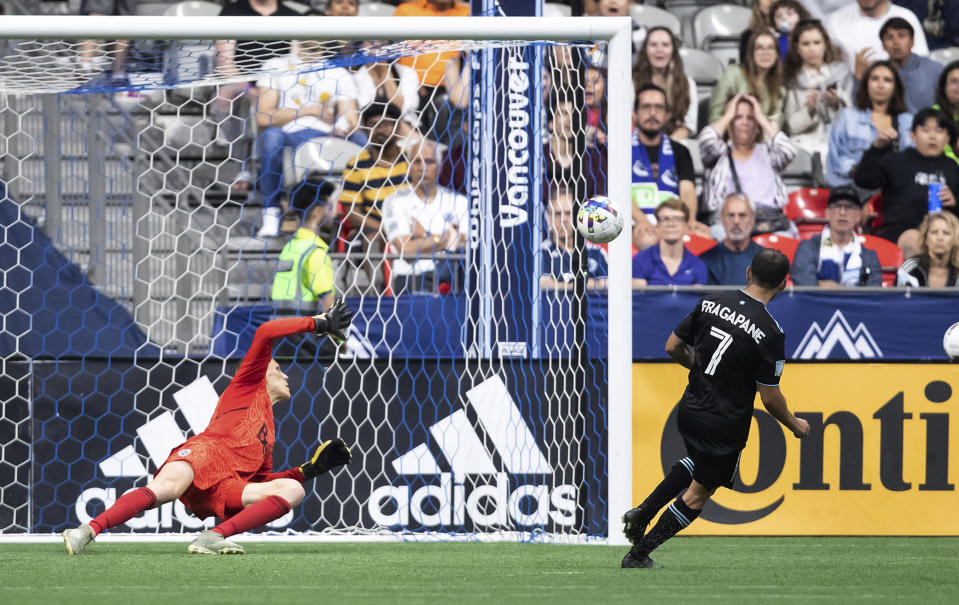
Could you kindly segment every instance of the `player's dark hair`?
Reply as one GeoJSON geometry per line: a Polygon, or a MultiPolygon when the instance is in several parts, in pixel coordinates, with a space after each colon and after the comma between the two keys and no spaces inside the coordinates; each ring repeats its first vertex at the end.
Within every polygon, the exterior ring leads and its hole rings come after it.
{"type": "Polygon", "coordinates": [[[773,289],[778,288],[788,274],[790,263],[788,257],[780,251],[769,248],[765,248],[754,255],[751,265],[751,281],[765,289],[773,289]]]}
{"type": "Polygon", "coordinates": [[[909,32],[911,38],[915,38],[915,31],[912,25],[906,20],[900,17],[894,17],[886,20],[879,32],[879,39],[882,40],[889,31],[894,30],[898,31],[905,30],[909,32]]]}

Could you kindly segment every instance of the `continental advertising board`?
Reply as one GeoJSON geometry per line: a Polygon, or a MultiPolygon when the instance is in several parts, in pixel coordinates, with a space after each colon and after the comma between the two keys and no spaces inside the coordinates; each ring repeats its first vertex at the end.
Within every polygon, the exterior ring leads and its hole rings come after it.
{"type": "MultiPolygon", "coordinates": [[[[787,364],[781,385],[791,410],[811,423],[810,436],[797,440],[768,414],[757,397],[752,426],[733,490],[720,488],[703,513],[683,534],[697,535],[959,535],[959,517],[955,516],[959,443],[949,437],[959,432],[959,364],[787,364]]],[[[685,451],[676,427],[677,404],[686,385],[686,370],[675,364],[634,364],[633,449],[633,502],[641,502],[685,451]]]]}

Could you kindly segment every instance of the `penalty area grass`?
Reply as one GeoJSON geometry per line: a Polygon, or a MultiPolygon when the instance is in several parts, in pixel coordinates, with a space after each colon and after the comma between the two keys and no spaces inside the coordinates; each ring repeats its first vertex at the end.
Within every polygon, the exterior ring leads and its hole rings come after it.
{"type": "Polygon", "coordinates": [[[555,603],[744,603],[771,602],[806,603],[955,603],[959,561],[959,538],[732,538],[676,537],[653,554],[662,570],[623,570],[618,567],[626,547],[549,545],[508,543],[334,543],[243,542],[246,556],[186,555],[187,538],[183,543],[94,543],[84,555],[69,557],[61,543],[28,544],[0,543],[0,604],[65,603],[76,605],[175,603],[229,604],[480,603],[487,605],[506,602],[555,603]]]}

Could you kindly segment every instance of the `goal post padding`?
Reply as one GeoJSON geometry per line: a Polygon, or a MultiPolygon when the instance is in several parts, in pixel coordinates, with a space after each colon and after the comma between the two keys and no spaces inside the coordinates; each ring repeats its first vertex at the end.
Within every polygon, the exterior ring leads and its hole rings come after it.
{"type": "MultiPolygon", "coordinates": [[[[276,468],[299,463],[318,439],[342,434],[362,456],[351,468],[315,482],[305,505],[271,529],[308,535],[426,533],[564,539],[618,534],[608,523],[631,504],[629,239],[623,236],[608,246],[609,289],[592,293],[540,289],[541,244],[547,237],[543,148],[548,139],[541,69],[551,72],[557,47],[582,52],[594,43],[609,43],[605,127],[608,133],[607,192],[628,213],[628,140],[631,99],[629,19],[495,18],[398,19],[386,18],[47,18],[7,17],[0,26],[6,44],[0,64],[5,140],[10,151],[3,168],[11,199],[51,234],[56,244],[99,290],[124,304],[152,345],[130,358],[57,357],[26,362],[18,350],[2,352],[11,387],[0,392],[6,405],[4,445],[12,454],[0,462],[0,531],[4,536],[58,531],[95,513],[125,490],[145,483],[172,443],[202,429],[255,325],[272,314],[269,284],[278,266],[279,243],[250,237],[258,220],[256,203],[242,204],[229,191],[229,165],[242,163],[235,140],[223,151],[209,123],[217,85],[257,80],[262,70],[217,72],[214,40],[391,40],[344,55],[334,43],[303,74],[441,51],[464,51],[474,70],[465,129],[466,196],[472,223],[463,250],[448,257],[466,265],[461,287],[446,295],[390,295],[380,274],[405,259],[368,249],[356,263],[348,247],[335,259],[337,286],[359,312],[346,357],[321,362],[300,348],[285,362],[294,390],[292,403],[277,407],[276,468]],[[124,80],[108,78],[109,61],[79,68],[74,56],[83,40],[98,40],[104,50],[116,39],[133,40],[124,80]],[[588,329],[608,330],[609,351],[590,349],[570,309],[599,309],[588,329]],[[133,104],[121,102],[125,90],[142,91],[133,104]],[[361,284],[361,271],[372,267],[373,277],[361,284]]],[[[118,528],[119,533],[193,531],[199,524],[174,504],[118,528]]],[[[297,166],[295,154],[286,160],[283,191],[291,197],[312,166],[297,166]]],[[[553,96],[582,100],[584,80],[552,77],[553,96]]],[[[344,158],[324,157],[322,147],[310,159],[342,170],[344,158]]]]}

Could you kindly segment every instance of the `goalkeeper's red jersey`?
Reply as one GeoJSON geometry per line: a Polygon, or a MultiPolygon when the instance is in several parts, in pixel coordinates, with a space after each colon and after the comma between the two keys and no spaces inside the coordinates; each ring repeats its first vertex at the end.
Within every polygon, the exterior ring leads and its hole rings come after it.
{"type": "Polygon", "coordinates": [[[258,327],[252,344],[231,382],[219,399],[210,422],[205,430],[173,449],[167,461],[184,460],[190,463],[194,471],[193,487],[204,490],[227,478],[237,478],[248,481],[270,473],[272,466],[272,454],[275,441],[275,428],[271,402],[267,394],[265,376],[272,354],[273,339],[297,333],[314,331],[315,323],[311,317],[272,320],[258,327]]]}

